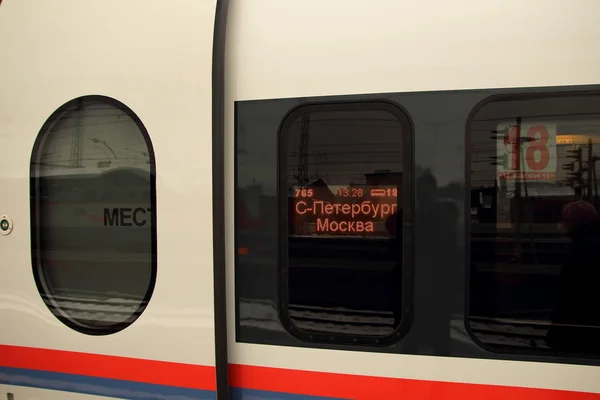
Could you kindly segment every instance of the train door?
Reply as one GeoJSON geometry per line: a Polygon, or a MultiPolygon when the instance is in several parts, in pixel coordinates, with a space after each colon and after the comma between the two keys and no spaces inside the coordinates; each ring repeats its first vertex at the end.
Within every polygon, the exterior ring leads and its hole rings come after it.
{"type": "Polygon", "coordinates": [[[0,4],[0,193],[0,212],[2,219],[0,285],[0,397],[12,399],[139,398],[212,398],[216,397],[212,253],[211,106],[212,50],[216,0],[166,2],[141,0],[88,2],[65,0],[48,2],[8,0],[0,4]]]}
{"type": "MultiPolygon", "coordinates": [[[[229,380],[233,399],[392,398],[384,379],[369,378],[376,376],[398,376],[402,356],[384,353],[407,334],[412,321],[412,308],[413,142],[411,122],[406,112],[394,103],[375,96],[344,96],[336,94],[369,92],[370,78],[359,65],[370,56],[361,53],[381,42],[382,31],[369,21],[381,20],[381,9],[367,2],[337,2],[333,4],[242,0],[231,3],[228,11],[225,66],[225,205],[229,380]],[[353,68],[360,72],[358,80],[351,78],[353,68]],[[361,38],[359,50],[350,43],[361,38]]],[[[420,391],[407,391],[418,398],[420,391]]]]}

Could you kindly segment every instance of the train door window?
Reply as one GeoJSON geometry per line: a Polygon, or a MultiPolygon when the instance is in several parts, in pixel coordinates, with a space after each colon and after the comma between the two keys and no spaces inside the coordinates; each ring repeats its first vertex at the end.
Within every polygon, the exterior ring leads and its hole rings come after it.
{"type": "Polygon", "coordinates": [[[154,156],[149,137],[140,120],[129,108],[115,100],[99,96],[77,98],[60,107],[44,125],[36,140],[31,161],[31,205],[32,259],[34,276],[42,298],[52,313],[67,326],[87,334],[109,334],[123,329],[135,321],[145,308],[153,291],[156,274],[156,237],[154,156]]]}
{"type": "Polygon", "coordinates": [[[598,172],[600,156],[600,96],[596,94],[564,94],[547,94],[528,97],[500,97],[487,102],[474,111],[469,122],[471,185],[470,289],[468,327],[474,338],[483,346],[499,352],[540,353],[585,356],[600,356],[600,312],[598,306],[598,283],[600,279],[600,228],[598,184],[598,172]]]}
{"type": "Polygon", "coordinates": [[[314,341],[381,344],[398,340],[410,323],[409,280],[407,276],[408,258],[412,250],[410,226],[412,216],[411,147],[411,127],[408,118],[398,107],[386,102],[367,102],[303,106],[290,113],[283,123],[280,133],[280,167],[281,235],[281,316],[284,324],[293,335],[302,340],[314,341]]]}

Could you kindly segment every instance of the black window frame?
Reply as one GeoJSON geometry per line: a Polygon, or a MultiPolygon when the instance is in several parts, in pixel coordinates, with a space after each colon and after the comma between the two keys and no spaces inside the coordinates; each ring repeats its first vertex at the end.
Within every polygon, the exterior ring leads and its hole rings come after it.
{"type": "Polygon", "coordinates": [[[114,98],[108,96],[96,94],[92,95],[83,95],[68,101],[53,111],[44,123],[37,134],[31,153],[29,166],[30,214],[31,263],[34,280],[39,294],[47,296],[53,304],[53,308],[61,313],[53,313],[49,305],[44,301],[50,311],[61,323],[79,333],[94,336],[104,336],[114,334],[124,330],[136,322],[147,308],[155,289],[158,270],[157,255],[157,204],[156,181],[156,160],[154,148],[148,131],[136,113],[125,104],[114,98]],[[143,136],[147,149],[150,166],[150,195],[151,209],[150,218],[152,226],[151,233],[151,271],[149,284],[142,301],[129,319],[125,321],[107,326],[101,327],[86,326],[69,317],[53,299],[53,290],[49,286],[43,274],[43,267],[39,261],[39,243],[38,238],[41,233],[36,224],[37,216],[33,218],[34,212],[38,213],[39,178],[36,165],[37,156],[52,133],[52,127],[67,113],[77,108],[77,103],[83,100],[102,103],[120,110],[134,122],[139,132],[143,136]]]}
{"type": "MultiPolygon", "coordinates": [[[[568,354],[551,349],[537,348],[533,347],[527,348],[511,348],[506,346],[484,343],[473,330],[471,323],[471,287],[472,269],[471,265],[472,253],[472,227],[473,223],[471,219],[471,190],[476,189],[472,185],[472,131],[471,127],[475,116],[484,108],[490,104],[501,101],[525,101],[585,97],[600,97],[600,90],[594,88],[590,89],[543,90],[543,88],[532,88],[529,92],[522,91],[494,94],[486,97],[475,105],[468,115],[465,125],[465,204],[464,210],[465,238],[465,279],[464,324],[465,330],[471,340],[481,349],[497,356],[532,357],[536,359],[552,357],[557,358],[562,362],[568,362],[573,359],[590,361],[594,362],[600,359],[600,355],[568,354]]],[[[550,117],[556,117],[556,114],[549,114],[550,117]]],[[[509,118],[518,118],[510,116],[509,118]]]]}
{"type": "Polygon", "coordinates": [[[277,307],[280,321],[287,332],[297,339],[307,343],[340,344],[359,346],[389,346],[398,342],[407,335],[412,325],[414,309],[413,300],[414,280],[414,209],[415,205],[414,131],[414,125],[407,111],[399,105],[387,99],[372,99],[370,100],[358,100],[323,102],[304,103],[290,110],[282,119],[277,134],[277,199],[279,211],[277,258],[278,264],[278,302],[277,307]],[[288,202],[287,160],[289,128],[303,114],[313,112],[358,111],[368,111],[370,110],[386,111],[395,117],[402,126],[402,135],[400,140],[403,144],[403,175],[402,190],[403,202],[402,213],[403,217],[402,232],[402,316],[400,322],[393,332],[385,336],[366,336],[303,330],[296,326],[290,317],[288,305],[289,294],[288,285],[288,220],[287,215],[288,202]]]}

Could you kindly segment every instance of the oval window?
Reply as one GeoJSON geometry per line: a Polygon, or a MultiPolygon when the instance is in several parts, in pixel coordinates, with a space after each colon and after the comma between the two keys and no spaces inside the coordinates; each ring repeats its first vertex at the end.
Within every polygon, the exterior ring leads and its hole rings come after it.
{"type": "Polygon", "coordinates": [[[53,314],[66,325],[80,332],[97,335],[114,333],[127,327],[139,317],[146,307],[154,289],[157,265],[156,261],[155,170],[154,154],[148,133],[139,119],[128,107],[113,99],[101,96],[87,96],[70,101],[54,112],[42,128],[36,140],[31,161],[31,207],[32,257],[33,271],[40,294],[53,314]]]}

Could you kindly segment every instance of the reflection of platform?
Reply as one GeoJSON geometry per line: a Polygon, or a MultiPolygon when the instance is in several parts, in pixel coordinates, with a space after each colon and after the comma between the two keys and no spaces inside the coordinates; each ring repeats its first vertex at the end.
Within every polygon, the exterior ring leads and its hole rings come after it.
{"type": "MultiPolygon", "coordinates": [[[[290,304],[290,314],[299,327],[324,332],[338,332],[344,327],[344,333],[366,335],[386,335],[393,329],[393,318],[390,313],[381,312],[365,313],[358,314],[348,309],[309,308],[290,304]]],[[[542,322],[520,323],[504,320],[473,317],[470,323],[471,332],[482,342],[486,344],[505,346],[515,348],[547,348],[545,341],[547,326],[542,322]]],[[[270,301],[251,300],[242,298],[240,302],[240,322],[242,326],[281,332],[285,331],[279,320],[276,304],[270,301]]],[[[456,318],[449,322],[451,330],[450,335],[454,340],[467,343],[472,343],[464,329],[465,324],[463,318],[456,318]]]]}
{"type": "Polygon", "coordinates": [[[496,318],[471,317],[469,325],[472,332],[478,340],[485,344],[491,345],[524,348],[549,348],[545,341],[545,337],[548,331],[549,324],[544,321],[520,321],[496,318]]]}
{"type": "Polygon", "coordinates": [[[359,312],[354,310],[338,308],[311,307],[291,304],[289,306],[289,313],[294,322],[300,329],[315,330],[323,332],[344,333],[359,335],[376,336],[380,336],[391,334],[394,329],[394,318],[392,312],[362,311],[359,312]]]}
{"type": "Polygon", "coordinates": [[[56,295],[52,297],[53,301],[44,296],[44,301],[49,307],[52,313],[58,316],[66,314],[79,322],[95,324],[101,323],[110,324],[126,321],[134,315],[138,316],[141,312],[137,310],[144,299],[138,298],[126,298],[121,294],[116,294],[112,295],[103,293],[94,293],[88,292],[75,295],[56,295]],[[59,310],[54,307],[55,303],[61,309],[59,310]]]}

